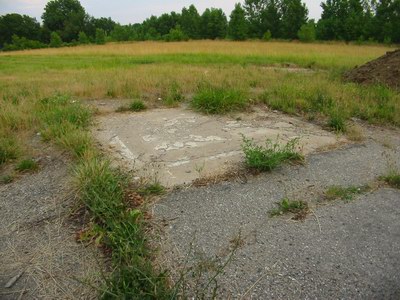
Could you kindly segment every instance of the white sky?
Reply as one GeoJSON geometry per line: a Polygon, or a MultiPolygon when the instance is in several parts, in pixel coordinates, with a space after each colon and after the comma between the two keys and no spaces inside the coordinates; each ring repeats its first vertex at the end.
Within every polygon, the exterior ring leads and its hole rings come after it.
{"type": "MultiPolygon", "coordinates": [[[[239,0],[176,0],[172,1],[160,0],[148,0],[144,1],[128,0],[81,0],[82,4],[90,15],[97,17],[110,17],[114,20],[122,24],[135,23],[141,22],[152,15],[159,15],[163,13],[173,11],[180,12],[183,6],[187,7],[191,4],[194,4],[201,14],[205,8],[210,7],[222,8],[228,17],[236,4],[239,0]]],[[[38,21],[41,21],[41,15],[46,4],[50,0],[0,0],[0,15],[11,13],[25,14],[37,18],[38,21]]],[[[320,0],[303,0],[306,4],[309,10],[309,18],[319,19],[321,13],[320,0]]]]}

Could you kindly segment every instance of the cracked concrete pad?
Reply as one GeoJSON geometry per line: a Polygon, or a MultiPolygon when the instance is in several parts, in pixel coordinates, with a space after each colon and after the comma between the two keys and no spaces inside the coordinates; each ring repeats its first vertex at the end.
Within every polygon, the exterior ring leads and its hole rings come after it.
{"type": "Polygon", "coordinates": [[[241,115],[236,119],[225,116],[213,116],[203,115],[180,108],[173,109],[158,109],[140,113],[104,115],[99,117],[99,125],[96,131],[95,135],[103,147],[107,149],[125,166],[137,169],[140,176],[154,176],[156,172],[157,177],[164,185],[169,186],[187,184],[200,177],[205,176],[222,174],[243,160],[241,148],[242,135],[260,142],[270,139],[278,139],[284,142],[294,138],[300,138],[299,148],[305,154],[309,154],[323,147],[332,146],[339,141],[334,134],[323,130],[317,126],[277,113],[268,113],[260,110],[254,113],[241,115]]]}

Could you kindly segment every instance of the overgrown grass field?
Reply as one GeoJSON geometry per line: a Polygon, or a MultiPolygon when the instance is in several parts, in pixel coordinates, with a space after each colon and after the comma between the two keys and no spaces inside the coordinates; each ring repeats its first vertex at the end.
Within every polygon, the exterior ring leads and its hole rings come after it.
{"type": "Polygon", "coordinates": [[[192,108],[203,113],[220,114],[261,104],[310,119],[322,120],[334,130],[345,131],[347,119],[357,117],[372,123],[395,126],[400,126],[400,94],[383,86],[366,87],[342,81],[341,75],[344,71],[378,57],[393,49],[382,46],[363,46],[340,44],[306,44],[282,42],[253,42],[195,41],[178,43],[144,42],[68,48],[35,50],[0,54],[0,168],[6,163],[25,164],[29,159],[29,139],[39,132],[45,141],[50,141],[69,151],[77,161],[76,178],[82,201],[92,214],[104,243],[111,250],[115,271],[106,281],[102,294],[104,298],[170,299],[172,291],[167,288],[166,274],[154,272],[149,263],[151,254],[146,247],[146,239],[142,222],[142,213],[129,207],[124,199],[125,177],[111,168],[109,163],[99,154],[89,132],[92,121],[93,112],[79,103],[80,99],[102,99],[125,98],[132,99],[132,105],[125,109],[135,111],[158,106],[170,107],[189,101],[192,108]]]}

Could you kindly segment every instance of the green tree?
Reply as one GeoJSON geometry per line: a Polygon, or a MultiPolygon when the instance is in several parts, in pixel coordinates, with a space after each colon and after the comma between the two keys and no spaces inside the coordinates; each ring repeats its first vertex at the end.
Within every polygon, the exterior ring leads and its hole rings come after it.
{"type": "Polygon", "coordinates": [[[308,10],[305,5],[301,0],[282,0],[281,7],[281,11],[282,17],[281,22],[282,28],[282,37],[288,39],[297,39],[297,34],[300,29],[302,25],[306,24],[308,17],[308,10]]]}
{"type": "Polygon", "coordinates": [[[62,39],[61,38],[57,32],[52,32],[51,35],[50,43],[50,47],[55,48],[61,47],[63,43],[62,39]]]}
{"type": "Polygon", "coordinates": [[[89,39],[85,32],[81,32],[79,33],[78,42],[81,44],[87,44],[89,43],[89,39]]]}
{"type": "Polygon", "coordinates": [[[221,39],[226,37],[227,31],[227,20],[226,16],[222,10],[222,9],[211,8],[211,9],[207,8],[204,12],[201,17],[201,34],[202,38],[209,39],[221,39]]]}
{"type": "Polygon", "coordinates": [[[373,21],[374,27],[374,36],[377,40],[382,41],[400,43],[400,0],[380,0],[376,6],[376,13],[375,17],[373,21]]]}
{"type": "Polygon", "coordinates": [[[41,30],[40,25],[35,19],[25,15],[13,14],[7,14],[0,17],[0,49],[4,46],[5,43],[11,44],[13,35],[15,35],[21,38],[25,38],[29,40],[39,40],[41,36],[41,30]]]}
{"type": "Polygon", "coordinates": [[[73,40],[77,40],[79,32],[84,31],[85,25],[86,14],[84,9],[78,0],[52,0],[46,4],[44,12],[42,16],[43,21],[43,25],[50,31],[59,32],[62,39],[67,42],[71,42],[73,40]]]}
{"type": "Polygon", "coordinates": [[[201,18],[195,6],[193,5],[192,5],[188,7],[190,8],[183,8],[181,13],[180,24],[183,32],[191,39],[199,39],[200,37],[200,26],[201,18]]]}
{"type": "Polygon", "coordinates": [[[235,7],[230,16],[230,18],[228,30],[229,37],[233,39],[234,40],[243,40],[247,39],[248,29],[248,25],[247,21],[245,17],[245,12],[240,3],[236,3],[235,7]]]}
{"type": "Polygon", "coordinates": [[[96,44],[101,45],[105,44],[106,42],[106,35],[104,30],[102,29],[97,28],[96,30],[96,34],[95,39],[96,44]]]}
{"type": "Polygon", "coordinates": [[[270,31],[272,37],[279,38],[281,37],[281,27],[282,29],[281,18],[282,18],[280,8],[280,4],[279,0],[269,0],[267,4],[266,3],[266,8],[262,13],[262,27],[264,31],[270,31]]]}
{"type": "Polygon", "coordinates": [[[268,2],[268,0],[245,0],[244,4],[244,8],[249,24],[249,28],[250,36],[253,37],[257,38],[261,38],[266,30],[263,25],[263,15],[265,12],[268,2]]]}
{"type": "Polygon", "coordinates": [[[316,38],[315,23],[313,19],[306,24],[302,25],[299,31],[298,32],[298,37],[300,41],[305,42],[311,42],[315,41],[316,38]]]}

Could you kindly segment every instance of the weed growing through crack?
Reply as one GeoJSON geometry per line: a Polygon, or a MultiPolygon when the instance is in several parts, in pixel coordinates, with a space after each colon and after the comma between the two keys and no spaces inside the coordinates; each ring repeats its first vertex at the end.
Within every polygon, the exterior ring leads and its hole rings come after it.
{"type": "Polygon", "coordinates": [[[371,188],[368,186],[358,186],[360,187],[354,186],[343,187],[341,186],[330,186],[325,192],[325,198],[328,200],[332,200],[341,199],[346,201],[350,201],[353,200],[355,195],[361,194],[369,190],[371,188]]]}
{"type": "Polygon", "coordinates": [[[269,211],[269,215],[272,217],[281,215],[285,214],[290,213],[296,214],[295,215],[294,219],[304,219],[307,214],[308,214],[309,208],[308,203],[304,201],[300,200],[291,200],[287,198],[283,198],[280,202],[277,203],[278,207],[269,211]]]}
{"type": "Polygon", "coordinates": [[[32,159],[25,159],[18,163],[15,169],[20,172],[25,172],[34,171],[38,170],[39,166],[37,162],[32,159]]]}
{"type": "Polygon", "coordinates": [[[295,149],[298,145],[298,139],[293,139],[289,141],[286,145],[281,145],[278,140],[275,142],[269,139],[265,142],[265,146],[257,145],[253,139],[249,139],[243,136],[242,149],[245,155],[245,163],[248,168],[253,169],[260,171],[270,171],[274,169],[280,165],[285,162],[292,161],[303,161],[303,156],[295,149]]]}
{"type": "Polygon", "coordinates": [[[219,87],[213,86],[207,83],[202,83],[198,88],[197,92],[194,96],[191,105],[194,109],[208,114],[224,114],[232,111],[236,111],[244,109],[248,104],[245,91],[240,90],[235,88],[219,87]]]}

